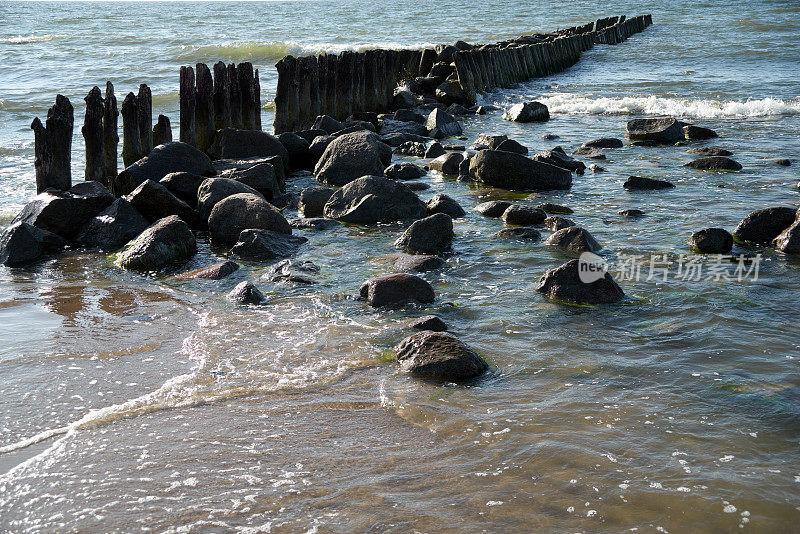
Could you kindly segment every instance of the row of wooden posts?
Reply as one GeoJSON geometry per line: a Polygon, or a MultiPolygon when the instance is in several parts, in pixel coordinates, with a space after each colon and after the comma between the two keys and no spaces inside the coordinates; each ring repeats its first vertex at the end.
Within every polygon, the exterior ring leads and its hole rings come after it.
{"type": "MultiPolygon", "coordinates": [[[[391,105],[395,90],[401,82],[420,76],[427,76],[439,56],[435,49],[413,50],[378,50],[358,52],[346,51],[338,55],[286,56],[277,63],[278,79],[275,101],[274,130],[276,134],[310,128],[318,114],[326,114],[342,121],[356,111],[387,112],[391,105]]],[[[574,64],[583,52],[598,43],[613,45],[622,42],[632,35],[642,31],[653,22],[650,14],[631,18],[611,17],[537,38],[525,38],[460,50],[452,54],[458,77],[468,103],[474,103],[477,93],[561,71],[574,64]]]]}

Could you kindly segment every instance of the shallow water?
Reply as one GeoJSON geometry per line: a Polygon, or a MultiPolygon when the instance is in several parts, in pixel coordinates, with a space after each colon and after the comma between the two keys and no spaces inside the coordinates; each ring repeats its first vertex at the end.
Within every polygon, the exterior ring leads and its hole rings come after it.
{"type": "MultiPolygon", "coordinates": [[[[119,271],[100,255],[72,253],[29,269],[0,269],[0,531],[23,531],[296,532],[408,531],[709,532],[731,531],[790,532],[800,519],[800,403],[799,260],[766,249],[755,280],[649,280],[619,280],[628,297],[623,304],[598,308],[567,307],[546,301],[534,290],[541,275],[568,258],[537,243],[501,242],[492,237],[502,224],[469,211],[479,201],[502,198],[565,204],[576,210],[571,217],[605,245],[601,255],[618,264],[628,255],[665,255],[677,262],[692,231],[713,225],[731,229],[749,211],[771,205],[798,205],[800,101],[795,67],[800,54],[800,8],[793,1],[653,2],[617,4],[617,13],[652,13],[655,25],[616,47],[597,46],[566,72],[484,97],[500,107],[532,97],[548,103],[553,119],[545,124],[514,125],[493,114],[464,121],[469,142],[480,132],[506,133],[536,151],[560,144],[568,151],[600,135],[621,137],[630,116],[669,113],[717,130],[721,138],[705,144],[730,148],[745,170],[735,173],[705,173],[681,167],[693,157],[682,147],[608,149],[607,172],[576,177],[571,190],[530,196],[471,186],[431,172],[423,199],[443,191],[467,208],[445,270],[423,275],[438,291],[432,307],[376,312],[353,300],[363,279],[389,272],[401,226],[345,227],[319,233],[297,231],[310,239],[298,256],[321,266],[321,283],[309,288],[260,281],[268,265],[248,263],[227,281],[180,281],[119,271]],[[407,334],[402,321],[435,312],[491,363],[494,372],[472,386],[436,385],[409,378],[386,355],[407,334]],[[225,293],[244,278],[256,282],[269,297],[263,308],[235,308],[224,300],[225,293]],[[677,188],[653,193],[629,193],[620,186],[630,173],[670,179],[677,188]],[[626,206],[644,209],[647,217],[626,221],[615,213],[626,206]],[[774,166],[767,157],[795,158],[792,167],[774,166]]],[[[309,2],[152,4],[144,17],[128,18],[133,4],[2,3],[0,9],[0,211],[7,222],[33,193],[32,117],[44,115],[58,91],[70,96],[81,124],[81,99],[92,85],[112,79],[119,95],[146,81],[154,91],[154,111],[177,119],[177,66],[198,61],[251,61],[261,70],[264,103],[275,91],[274,62],[284,54],[380,45],[411,46],[462,39],[482,42],[584,22],[610,13],[590,2],[524,4],[509,0],[478,11],[464,1],[413,4],[309,2]]],[[[188,269],[216,259],[204,241],[188,269]]],[[[75,137],[74,177],[82,177],[82,139],[75,137]]],[[[290,184],[296,190],[312,182],[303,176],[290,184]]]]}

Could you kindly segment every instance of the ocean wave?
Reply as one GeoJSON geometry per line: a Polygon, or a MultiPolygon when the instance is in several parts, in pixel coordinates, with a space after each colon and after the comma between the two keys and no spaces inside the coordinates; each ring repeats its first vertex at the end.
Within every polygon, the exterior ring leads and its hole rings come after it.
{"type": "Polygon", "coordinates": [[[0,43],[15,44],[25,44],[43,42],[67,38],[67,35],[51,35],[48,34],[44,35],[38,35],[20,36],[4,38],[0,38],[0,43]]]}
{"type": "Polygon", "coordinates": [[[800,100],[783,100],[770,98],[741,101],[720,101],[714,100],[665,98],[653,96],[612,98],[570,94],[551,94],[538,99],[549,107],[550,112],[573,114],[612,114],[635,114],[658,115],[707,119],[720,118],[752,118],[791,115],[800,115],[800,100]]]}
{"type": "Polygon", "coordinates": [[[184,62],[217,60],[240,61],[276,61],[289,54],[299,56],[325,53],[330,54],[337,54],[347,50],[360,51],[377,48],[408,49],[415,49],[434,46],[430,43],[422,43],[406,45],[390,42],[378,42],[362,44],[329,43],[309,44],[303,44],[291,41],[256,42],[251,41],[242,41],[199,46],[182,45],[176,60],[184,62]]]}

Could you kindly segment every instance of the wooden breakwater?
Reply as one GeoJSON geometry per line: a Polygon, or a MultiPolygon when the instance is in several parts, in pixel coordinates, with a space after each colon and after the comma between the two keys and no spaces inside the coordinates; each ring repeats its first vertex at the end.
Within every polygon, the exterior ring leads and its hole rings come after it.
{"type": "Polygon", "coordinates": [[[310,128],[318,115],[326,114],[343,121],[356,111],[386,113],[392,106],[396,89],[401,83],[420,78],[430,78],[431,70],[439,62],[454,64],[456,70],[441,82],[449,85],[441,93],[452,94],[454,83],[465,104],[474,104],[478,93],[562,71],[577,62],[582,52],[598,44],[618,44],[652,24],[652,15],[642,15],[628,19],[624,16],[603,18],[585,25],[561,30],[548,34],[536,34],[491,44],[475,46],[460,42],[455,45],[421,50],[368,50],[361,52],[345,51],[337,55],[326,54],[300,57],[286,56],[277,63],[278,81],[275,99],[274,130],[276,134],[310,128]]]}

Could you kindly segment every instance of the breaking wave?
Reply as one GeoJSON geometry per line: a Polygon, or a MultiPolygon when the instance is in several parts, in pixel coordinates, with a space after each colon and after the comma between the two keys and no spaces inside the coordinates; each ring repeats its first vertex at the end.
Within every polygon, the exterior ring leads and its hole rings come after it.
{"type": "Polygon", "coordinates": [[[0,38],[0,43],[15,44],[25,44],[43,42],[67,38],[67,35],[37,35],[21,36],[22,35],[14,37],[0,38]]]}

